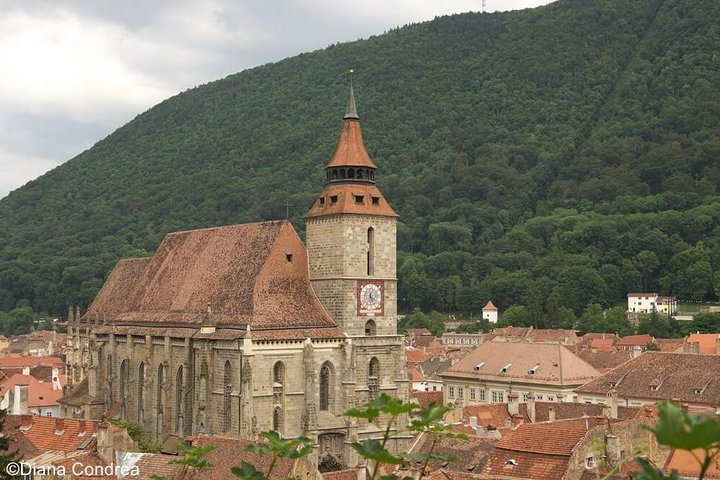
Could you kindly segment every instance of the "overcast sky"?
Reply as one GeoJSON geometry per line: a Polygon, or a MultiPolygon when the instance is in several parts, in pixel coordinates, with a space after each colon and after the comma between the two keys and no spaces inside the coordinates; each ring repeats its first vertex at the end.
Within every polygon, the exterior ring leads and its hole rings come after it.
{"type": "MultiPolygon", "coordinates": [[[[367,0],[354,2],[333,0],[0,0],[0,198],[88,148],[143,111],[180,91],[262,64],[341,42],[365,38],[408,23],[429,20],[438,15],[481,10],[483,0],[367,0]]],[[[521,9],[546,4],[551,0],[487,0],[486,11],[521,9]]]]}

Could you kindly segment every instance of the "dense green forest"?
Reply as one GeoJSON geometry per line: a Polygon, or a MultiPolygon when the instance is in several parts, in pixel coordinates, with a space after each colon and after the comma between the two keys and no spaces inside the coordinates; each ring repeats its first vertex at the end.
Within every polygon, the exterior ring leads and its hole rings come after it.
{"type": "Polygon", "coordinates": [[[0,201],[0,311],[28,304],[35,310],[61,314],[72,304],[88,305],[118,258],[150,255],[167,231],[281,218],[289,201],[293,223],[302,234],[303,216],[324,183],[323,167],[334,150],[346,101],[348,68],[356,69],[355,89],[367,147],[378,165],[377,183],[399,214],[400,311],[477,312],[490,297],[501,309],[523,306],[531,324],[542,326],[564,325],[594,304],[608,308],[623,301],[628,291],[649,290],[697,301],[716,299],[720,291],[720,4],[713,0],[562,0],[541,8],[506,13],[454,15],[396,29],[368,39],[342,44],[251,69],[182,93],[145,112],[91,148],[0,201]]]}

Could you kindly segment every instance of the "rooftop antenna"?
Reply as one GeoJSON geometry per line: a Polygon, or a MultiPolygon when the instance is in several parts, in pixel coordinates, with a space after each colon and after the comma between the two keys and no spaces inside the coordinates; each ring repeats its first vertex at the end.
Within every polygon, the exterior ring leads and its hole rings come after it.
{"type": "Polygon", "coordinates": [[[486,9],[486,0],[482,0],[482,13],[485,13],[486,9]]]}
{"type": "Polygon", "coordinates": [[[290,219],[289,218],[289,208],[293,205],[288,202],[290,201],[286,201],[286,206],[285,204],[286,210],[286,220],[290,219]]]}

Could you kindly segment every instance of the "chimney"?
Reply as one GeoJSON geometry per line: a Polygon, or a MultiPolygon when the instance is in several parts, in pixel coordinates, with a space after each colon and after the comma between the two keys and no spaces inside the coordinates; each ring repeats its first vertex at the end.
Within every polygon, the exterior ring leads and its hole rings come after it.
{"type": "Polygon", "coordinates": [[[611,410],[609,405],[603,405],[602,411],[602,415],[607,418],[610,418],[611,410]]]}
{"type": "Polygon", "coordinates": [[[617,390],[613,388],[608,393],[608,397],[610,412],[609,418],[614,419],[618,419],[618,394],[617,390]]]}
{"type": "Polygon", "coordinates": [[[107,420],[103,420],[97,427],[97,436],[96,445],[97,453],[109,464],[114,463],[115,459],[115,454],[113,444],[113,437],[112,426],[107,420]]]}
{"type": "Polygon", "coordinates": [[[550,406],[548,410],[548,421],[553,422],[556,420],[556,415],[554,406],[550,406]]]}
{"type": "Polygon", "coordinates": [[[469,425],[476,433],[478,425],[477,420],[477,416],[473,416],[469,417],[469,425]]]}
{"type": "Polygon", "coordinates": [[[523,415],[517,414],[513,414],[511,418],[512,423],[514,428],[515,428],[520,425],[523,424],[523,419],[524,419],[523,415]]]}
{"type": "Polygon", "coordinates": [[[621,455],[620,440],[617,436],[613,435],[606,435],[605,440],[606,459],[607,459],[608,466],[612,467],[618,464],[620,460],[621,455]]]}
{"type": "Polygon", "coordinates": [[[632,357],[633,359],[639,357],[642,353],[642,347],[638,345],[634,345],[632,349],[632,357]]]}
{"type": "Polygon", "coordinates": [[[55,421],[55,434],[58,435],[62,435],[64,431],[65,424],[65,419],[63,418],[56,418],[55,421]]]}
{"type": "Polygon", "coordinates": [[[28,366],[24,366],[22,369],[22,375],[30,375],[30,367],[28,366]]]}
{"type": "Polygon", "coordinates": [[[15,384],[14,389],[13,408],[12,413],[18,415],[28,414],[28,384],[15,384]]]}
{"type": "Polygon", "coordinates": [[[55,390],[62,390],[62,389],[59,378],[59,370],[57,367],[53,367],[52,370],[52,389],[55,390]]]}
{"type": "Polygon", "coordinates": [[[536,417],[536,409],[534,393],[530,391],[528,398],[526,406],[528,418],[529,418],[531,423],[535,423],[536,417]]]}
{"type": "Polygon", "coordinates": [[[511,416],[519,414],[519,397],[518,393],[514,392],[508,395],[508,412],[511,416]]]}
{"type": "Polygon", "coordinates": [[[603,415],[600,415],[596,416],[596,421],[597,425],[608,425],[609,422],[607,417],[603,415]]]}

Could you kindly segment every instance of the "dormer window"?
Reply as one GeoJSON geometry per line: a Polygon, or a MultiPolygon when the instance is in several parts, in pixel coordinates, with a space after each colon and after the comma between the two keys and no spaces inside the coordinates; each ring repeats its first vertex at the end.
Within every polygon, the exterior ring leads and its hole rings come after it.
{"type": "Polygon", "coordinates": [[[293,255],[292,253],[288,252],[285,253],[286,259],[286,260],[288,263],[292,263],[293,255]]]}
{"type": "Polygon", "coordinates": [[[338,202],[338,197],[337,195],[334,195],[330,196],[331,203],[335,204],[336,203],[338,202]]]}
{"type": "Polygon", "coordinates": [[[320,205],[324,205],[325,203],[325,197],[320,197],[319,199],[319,203],[320,205]]]}
{"type": "Polygon", "coordinates": [[[354,195],[355,201],[358,204],[363,204],[364,202],[364,196],[362,195],[354,195]]]}
{"type": "Polygon", "coordinates": [[[375,205],[379,205],[380,198],[378,197],[373,196],[372,199],[372,204],[375,205]]]}

